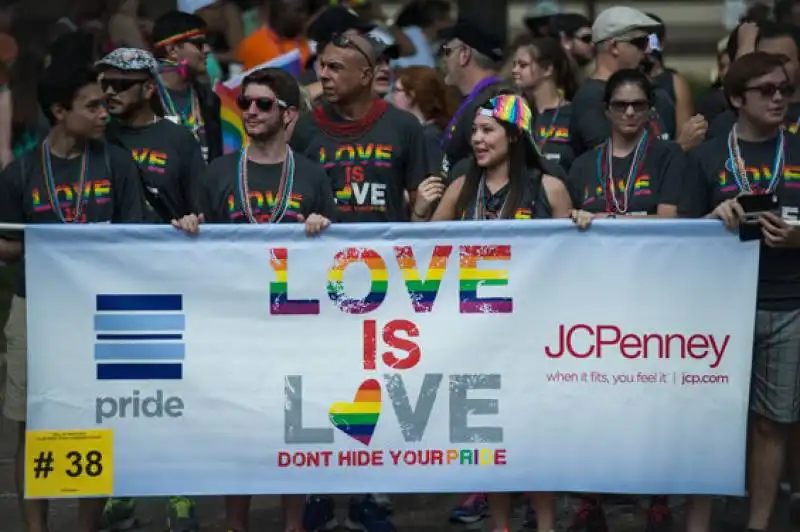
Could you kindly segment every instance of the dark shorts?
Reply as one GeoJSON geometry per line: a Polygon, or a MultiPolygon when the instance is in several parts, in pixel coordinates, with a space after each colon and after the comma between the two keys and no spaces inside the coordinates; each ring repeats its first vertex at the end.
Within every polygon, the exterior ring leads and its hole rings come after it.
{"type": "Polygon", "coordinates": [[[755,413],[777,423],[793,423],[800,422],[800,310],[786,311],[772,311],[758,310],[756,315],[753,368],[751,387],[750,409],[755,413]]]}

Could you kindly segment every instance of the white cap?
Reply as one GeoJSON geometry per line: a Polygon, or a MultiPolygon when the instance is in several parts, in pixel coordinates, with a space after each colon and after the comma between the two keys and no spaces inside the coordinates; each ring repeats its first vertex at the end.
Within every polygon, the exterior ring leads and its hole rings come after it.
{"type": "Polygon", "coordinates": [[[595,44],[612,39],[639,33],[643,36],[647,36],[662,25],[639,10],[625,6],[615,6],[605,10],[598,15],[592,26],[592,39],[595,44]]]}
{"type": "Polygon", "coordinates": [[[199,10],[209,6],[217,2],[214,0],[178,0],[177,5],[178,11],[193,14],[199,10]]]}

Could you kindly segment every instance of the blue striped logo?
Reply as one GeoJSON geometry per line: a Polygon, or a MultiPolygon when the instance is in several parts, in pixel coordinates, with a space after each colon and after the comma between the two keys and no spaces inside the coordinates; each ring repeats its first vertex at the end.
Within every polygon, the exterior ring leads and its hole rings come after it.
{"type": "Polygon", "coordinates": [[[97,366],[97,380],[182,380],[182,369],[185,353],[184,333],[185,329],[182,295],[162,294],[140,295],[101,294],[96,296],[96,313],[94,317],[94,328],[96,336],[94,355],[97,366]]]}

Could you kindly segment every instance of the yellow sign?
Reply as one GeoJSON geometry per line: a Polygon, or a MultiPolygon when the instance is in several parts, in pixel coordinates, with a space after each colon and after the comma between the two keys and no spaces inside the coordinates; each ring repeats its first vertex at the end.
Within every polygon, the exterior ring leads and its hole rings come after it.
{"type": "Polygon", "coordinates": [[[26,431],[25,496],[29,498],[51,498],[81,496],[89,497],[98,496],[111,496],[113,489],[113,431],[108,429],[84,431],[26,431]]]}

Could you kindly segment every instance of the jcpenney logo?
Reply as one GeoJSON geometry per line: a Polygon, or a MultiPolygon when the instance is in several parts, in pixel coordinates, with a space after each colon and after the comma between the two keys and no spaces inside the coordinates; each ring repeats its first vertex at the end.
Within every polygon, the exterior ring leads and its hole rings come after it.
{"type": "Polygon", "coordinates": [[[712,370],[719,367],[729,344],[730,334],[718,335],[698,333],[663,333],[651,332],[645,333],[624,331],[616,325],[562,324],[558,328],[558,334],[556,340],[545,347],[545,354],[551,358],[560,358],[566,355],[581,359],[594,358],[618,354],[627,359],[668,359],[673,358],[699,360],[706,360],[712,370]]]}

